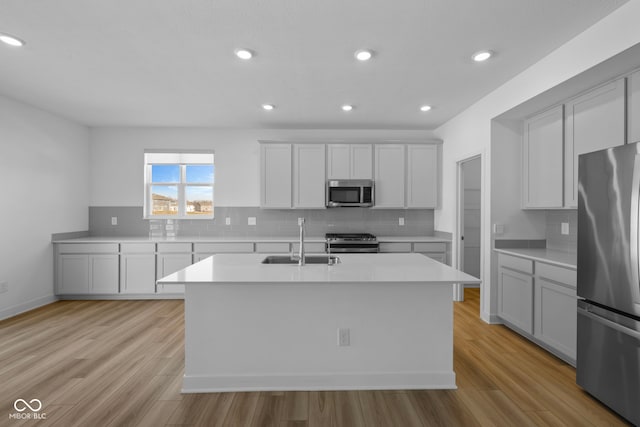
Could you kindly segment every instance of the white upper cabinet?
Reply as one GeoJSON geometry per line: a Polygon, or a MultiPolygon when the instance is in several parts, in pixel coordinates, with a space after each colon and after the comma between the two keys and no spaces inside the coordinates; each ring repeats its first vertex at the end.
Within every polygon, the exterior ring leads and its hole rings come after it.
{"type": "Polygon", "coordinates": [[[325,208],[325,144],[294,144],[293,193],[293,207],[298,208],[325,208]]]}
{"type": "Polygon", "coordinates": [[[373,175],[372,170],[373,159],[372,144],[327,144],[327,179],[372,179],[373,175]]]}
{"type": "Polygon", "coordinates": [[[621,78],[605,85],[596,88],[565,103],[565,177],[564,181],[565,193],[565,207],[577,208],[578,160],[578,155],[625,144],[625,79],[621,78]]]}
{"type": "Polygon", "coordinates": [[[261,158],[261,193],[260,208],[292,208],[292,149],[291,144],[260,144],[261,158]]]}
{"type": "Polygon", "coordinates": [[[381,208],[405,208],[405,144],[375,144],[375,206],[381,208]]]}
{"type": "Polygon", "coordinates": [[[407,145],[407,177],[406,208],[436,208],[438,203],[438,196],[439,176],[438,145],[407,145]]]}
{"type": "Polygon", "coordinates": [[[523,208],[563,208],[563,106],[561,105],[527,119],[524,123],[523,168],[523,208]]]}
{"type": "Polygon", "coordinates": [[[630,75],[628,79],[628,118],[627,116],[628,124],[628,143],[640,142],[640,70],[630,75]]]}

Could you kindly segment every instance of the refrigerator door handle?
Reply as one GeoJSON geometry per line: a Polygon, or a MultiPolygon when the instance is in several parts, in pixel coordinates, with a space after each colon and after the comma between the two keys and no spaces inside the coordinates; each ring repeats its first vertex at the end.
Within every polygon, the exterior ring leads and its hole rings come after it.
{"type": "MultiPolygon", "coordinates": [[[[640,154],[635,154],[631,197],[630,220],[630,239],[629,256],[633,281],[636,286],[634,293],[637,299],[640,294],[640,280],[639,239],[640,205],[640,154]]],[[[636,299],[635,303],[640,305],[640,300],[636,299]]]]}
{"type": "Polygon", "coordinates": [[[608,327],[640,341],[640,332],[637,331],[593,313],[581,307],[577,308],[578,313],[608,327]]]}

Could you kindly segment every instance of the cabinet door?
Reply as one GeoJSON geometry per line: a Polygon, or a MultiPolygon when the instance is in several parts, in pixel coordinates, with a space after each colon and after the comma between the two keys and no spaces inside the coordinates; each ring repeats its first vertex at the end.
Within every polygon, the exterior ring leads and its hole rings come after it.
{"type": "Polygon", "coordinates": [[[296,144],[294,147],[294,199],[293,206],[296,208],[325,208],[325,145],[296,144]]]}
{"type": "Polygon", "coordinates": [[[119,260],[117,254],[103,254],[99,255],[90,255],[89,258],[90,282],[90,292],[98,294],[117,294],[119,291],[119,260]]]}
{"type": "MultiPolygon", "coordinates": [[[[192,264],[192,255],[183,253],[181,254],[157,254],[157,277],[161,278],[187,267],[192,264]]],[[[160,285],[158,288],[158,293],[184,293],[184,285],[160,285]]]]}
{"type": "Polygon", "coordinates": [[[423,255],[428,257],[441,263],[446,264],[446,254],[444,253],[430,252],[426,253],[420,253],[423,255]]]}
{"type": "Polygon", "coordinates": [[[524,126],[523,169],[523,202],[524,208],[563,208],[563,135],[564,131],[563,122],[564,117],[563,106],[561,105],[533,117],[525,121],[524,126]]]}
{"type": "Polygon", "coordinates": [[[545,343],[572,359],[575,360],[576,354],[577,316],[576,308],[577,300],[575,289],[571,289],[541,278],[536,278],[535,293],[535,336],[545,343]]]}
{"type": "Polygon", "coordinates": [[[498,298],[498,313],[501,318],[525,332],[533,335],[533,277],[526,274],[499,267],[499,274],[498,283],[499,287],[498,298]]]}
{"type": "Polygon", "coordinates": [[[151,294],[155,293],[155,273],[156,275],[155,256],[152,252],[145,254],[121,254],[121,293],[147,294],[151,294]]]}
{"type": "Polygon", "coordinates": [[[291,208],[292,204],[292,173],[291,144],[261,144],[261,208],[291,208]]]}
{"type": "Polygon", "coordinates": [[[375,206],[381,208],[404,208],[405,190],[405,145],[397,144],[380,144],[375,146],[375,206]]]}
{"type": "Polygon", "coordinates": [[[327,144],[327,179],[348,179],[351,177],[350,172],[350,144],[327,144]]]}
{"type": "Polygon", "coordinates": [[[565,207],[577,208],[578,155],[625,144],[625,79],[620,79],[595,89],[570,101],[565,104],[565,207]]]}
{"type": "Polygon", "coordinates": [[[57,294],[85,294],[89,293],[89,268],[88,255],[78,254],[62,254],[58,256],[58,263],[57,294]]]}
{"type": "Polygon", "coordinates": [[[437,207],[438,197],[439,176],[438,167],[438,145],[407,145],[407,194],[406,207],[411,208],[433,208],[437,207]]]}
{"type": "Polygon", "coordinates": [[[628,79],[628,108],[627,110],[628,114],[627,118],[628,122],[628,143],[640,142],[640,71],[635,71],[628,79]]]}
{"type": "Polygon", "coordinates": [[[352,144],[350,147],[350,179],[372,179],[373,175],[372,171],[373,165],[373,161],[372,144],[352,144]]]}

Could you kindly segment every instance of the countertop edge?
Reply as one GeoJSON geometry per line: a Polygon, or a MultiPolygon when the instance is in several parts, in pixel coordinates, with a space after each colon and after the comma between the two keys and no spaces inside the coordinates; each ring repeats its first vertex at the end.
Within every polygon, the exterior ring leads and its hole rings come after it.
{"type": "MultiPolygon", "coordinates": [[[[528,259],[535,261],[549,264],[573,270],[577,270],[577,265],[553,259],[553,250],[543,249],[514,248],[513,248],[494,248],[493,250],[496,252],[528,259]],[[551,257],[539,256],[534,255],[530,253],[532,251],[543,251],[547,254],[551,252],[551,257]]],[[[556,252],[561,253],[560,250],[556,252]]]]}

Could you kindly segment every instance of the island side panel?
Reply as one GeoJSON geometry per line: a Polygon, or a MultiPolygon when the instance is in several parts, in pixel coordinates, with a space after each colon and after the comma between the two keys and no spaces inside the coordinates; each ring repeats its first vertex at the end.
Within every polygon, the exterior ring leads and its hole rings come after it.
{"type": "Polygon", "coordinates": [[[455,389],[455,375],[453,369],[453,306],[450,284],[410,283],[368,283],[246,283],[187,284],[185,300],[185,373],[183,392],[199,392],[273,390],[405,389],[455,389]],[[349,328],[350,346],[338,346],[338,328],[349,328]]]}

